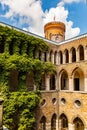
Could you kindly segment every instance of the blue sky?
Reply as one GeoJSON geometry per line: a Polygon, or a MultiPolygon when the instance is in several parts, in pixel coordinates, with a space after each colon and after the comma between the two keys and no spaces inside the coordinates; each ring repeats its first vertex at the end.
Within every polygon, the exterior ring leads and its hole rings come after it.
{"type": "Polygon", "coordinates": [[[34,33],[38,35],[44,36],[44,30],[43,28],[46,23],[49,22],[53,21],[53,17],[55,16],[56,17],[56,21],[60,21],[65,23],[66,27],[66,39],[68,39],[72,37],[86,33],[87,33],[87,5],[86,0],[0,0],[0,21],[17,27],[34,33]]]}

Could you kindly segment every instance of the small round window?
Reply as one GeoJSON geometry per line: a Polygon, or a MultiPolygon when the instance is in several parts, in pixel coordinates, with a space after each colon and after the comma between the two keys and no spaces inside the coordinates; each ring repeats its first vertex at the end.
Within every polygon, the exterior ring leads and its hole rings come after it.
{"type": "Polygon", "coordinates": [[[61,102],[64,106],[66,103],[66,99],[65,98],[61,98],[61,102]]]}
{"type": "Polygon", "coordinates": [[[46,104],[46,100],[44,98],[41,102],[41,106],[44,106],[46,104]]]}
{"type": "Polygon", "coordinates": [[[77,100],[76,99],[74,103],[76,107],[80,107],[81,105],[81,101],[77,100]]]}
{"type": "Polygon", "coordinates": [[[57,100],[55,99],[57,98],[53,98],[52,101],[52,102],[55,106],[57,100]]]}

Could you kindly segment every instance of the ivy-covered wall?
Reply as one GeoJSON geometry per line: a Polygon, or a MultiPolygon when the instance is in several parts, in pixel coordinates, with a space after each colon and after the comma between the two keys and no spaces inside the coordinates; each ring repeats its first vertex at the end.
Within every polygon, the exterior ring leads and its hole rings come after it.
{"type": "Polygon", "coordinates": [[[4,119],[3,123],[11,130],[33,130],[33,123],[35,123],[35,115],[34,113],[37,106],[39,102],[40,98],[40,96],[37,91],[35,92],[27,92],[28,88],[26,87],[29,86],[29,81],[31,81],[37,88],[38,89],[39,84],[41,80],[41,77],[45,74],[53,74],[55,71],[55,66],[50,62],[44,62],[39,59],[38,58],[36,52],[38,51],[43,52],[47,52],[49,48],[48,44],[41,39],[36,38],[23,33],[13,29],[14,28],[11,28],[0,26],[0,96],[4,98],[4,119]]]}

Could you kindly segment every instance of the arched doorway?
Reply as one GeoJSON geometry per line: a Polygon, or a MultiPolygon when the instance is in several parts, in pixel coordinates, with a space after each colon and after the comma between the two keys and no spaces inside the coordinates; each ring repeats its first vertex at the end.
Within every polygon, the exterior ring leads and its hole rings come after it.
{"type": "Polygon", "coordinates": [[[55,79],[55,75],[51,75],[50,78],[50,90],[55,90],[56,88],[55,82],[56,83],[55,79]]]}
{"type": "Polygon", "coordinates": [[[84,89],[84,75],[81,69],[80,68],[76,68],[73,73],[73,77],[74,89],[76,91],[83,91],[84,89]]]}
{"type": "Polygon", "coordinates": [[[51,121],[51,130],[56,130],[56,114],[53,114],[51,121]]]}
{"type": "Polygon", "coordinates": [[[75,62],[76,60],[76,51],[74,47],[71,49],[72,57],[72,62],[75,62]]]}
{"type": "Polygon", "coordinates": [[[60,130],[68,130],[68,120],[65,114],[61,114],[59,119],[60,125],[60,130]]]}
{"type": "Polygon", "coordinates": [[[46,118],[47,117],[43,116],[40,121],[40,126],[39,130],[46,130],[46,118]]]}
{"type": "Polygon", "coordinates": [[[65,63],[69,63],[69,53],[67,49],[65,51],[65,63]]]}
{"type": "Polygon", "coordinates": [[[79,60],[84,60],[84,49],[82,45],[80,45],[79,48],[79,60]]]}
{"type": "Polygon", "coordinates": [[[73,122],[74,126],[75,129],[73,130],[84,130],[84,125],[82,121],[79,117],[76,117],[73,122]]]}
{"type": "Polygon", "coordinates": [[[69,84],[68,81],[69,83],[68,75],[66,71],[63,71],[61,75],[61,90],[68,90],[69,86],[69,84]]]}

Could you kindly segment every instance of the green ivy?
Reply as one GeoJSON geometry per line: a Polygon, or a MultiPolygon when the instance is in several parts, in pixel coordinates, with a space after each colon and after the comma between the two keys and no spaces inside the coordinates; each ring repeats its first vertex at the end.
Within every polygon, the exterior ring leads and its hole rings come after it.
{"type": "Polygon", "coordinates": [[[54,65],[52,63],[48,62],[43,63],[43,62],[38,59],[34,59],[33,57],[33,53],[37,48],[39,51],[46,52],[49,48],[49,47],[47,43],[41,39],[33,37],[18,31],[12,28],[4,27],[0,25],[0,46],[3,46],[4,48],[4,52],[2,53],[0,53],[0,94],[4,99],[4,120],[3,122],[5,126],[11,130],[32,130],[33,127],[35,123],[35,109],[36,109],[40,99],[40,96],[38,92],[27,92],[25,80],[26,80],[26,74],[31,71],[34,73],[34,79],[35,83],[34,84],[38,87],[40,81],[43,74],[54,74],[56,69],[54,65]],[[10,73],[13,69],[14,70],[18,71],[20,76],[19,79],[19,83],[20,81],[18,88],[16,92],[10,92],[9,89],[9,82],[8,84],[10,73]],[[12,48],[10,48],[11,46],[13,47],[13,50],[11,50],[12,48]],[[11,52],[12,54],[9,53],[10,50],[11,52]]]}

